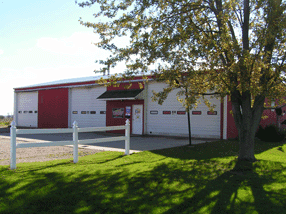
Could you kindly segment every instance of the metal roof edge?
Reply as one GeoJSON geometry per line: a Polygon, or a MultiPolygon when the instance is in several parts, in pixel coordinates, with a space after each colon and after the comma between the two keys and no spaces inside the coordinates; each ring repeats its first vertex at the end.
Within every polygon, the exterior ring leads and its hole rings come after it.
{"type": "Polygon", "coordinates": [[[90,76],[88,77],[83,77],[67,79],[58,80],[50,82],[42,83],[31,85],[20,87],[14,88],[14,90],[17,89],[32,88],[41,87],[57,85],[73,84],[78,83],[83,83],[85,82],[98,81],[101,77],[108,78],[104,76],[90,76]]]}
{"type": "MultiPolygon", "coordinates": [[[[90,84],[72,85],[62,86],[48,87],[44,87],[45,85],[41,86],[37,86],[42,88],[32,87],[25,87],[28,89],[22,88],[13,88],[15,92],[27,92],[32,91],[47,90],[51,89],[66,88],[74,88],[81,87],[98,86],[105,86],[97,83],[93,83],[95,84],[90,84]],[[29,89],[29,88],[33,88],[34,89],[29,89]]],[[[143,80],[143,82],[147,82],[146,81],[145,79],[136,79],[138,80],[127,80],[121,81],[118,83],[135,82],[141,82],[143,80]]],[[[148,81],[153,81],[154,79],[150,78],[152,79],[148,79],[148,81]]],[[[51,85],[46,85],[48,86],[50,86],[51,85]]],[[[86,81],[89,82],[91,81],[86,81]]],[[[74,83],[76,83],[75,81],[74,83]]]]}

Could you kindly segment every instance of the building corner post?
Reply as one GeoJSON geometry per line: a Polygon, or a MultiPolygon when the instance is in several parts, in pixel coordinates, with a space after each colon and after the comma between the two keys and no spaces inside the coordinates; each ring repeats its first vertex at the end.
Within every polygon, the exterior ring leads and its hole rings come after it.
{"type": "Polygon", "coordinates": [[[18,109],[17,111],[18,108],[17,95],[16,91],[14,91],[14,102],[13,117],[13,122],[14,120],[17,125],[18,121],[18,114],[17,116],[18,109]]]}
{"type": "Polygon", "coordinates": [[[78,162],[78,124],[75,120],[73,123],[73,145],[74,143],[73,148],[73,162],[76,163],[78,162]]]}
{"type": "Polygon", "coordinates": [[[130,145],[130,123],[129,119],[126,120],[125,129],[125,155],[129,155],[130,145]]]}
{"type": "Polygon", "coordinates": [[[14,120],[11,124],[10,131],[10,169],[16,169],[16,123],[14,120]]]}

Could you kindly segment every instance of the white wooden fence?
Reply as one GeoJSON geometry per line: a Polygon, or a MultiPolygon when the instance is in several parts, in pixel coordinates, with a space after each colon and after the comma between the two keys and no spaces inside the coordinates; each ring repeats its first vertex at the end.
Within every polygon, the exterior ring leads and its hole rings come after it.
{"type": "Polygon", "coordinates": [[[73,124],[73,128],[59,129],[16,129],[16,124],[14,120],[11,124],[10,133],[10,142],[11,146],[10,155],[10,169],[16,169],[16,148],[40,147],[54,146],[73,145],[73,162],[76,163],[78,162],[78,144],[88,144],[105,142],[118,141],[125,140],[125,155],[129,155],[130,145],[130,122],[127,118],[125,125],[121,126],[97,127],[79,128],[75,120],[73,124]],[[73,141],[62,141],[46,142],[30,143],[26,143],[16,144],[16,134],[53,134],[55,133],[73,133],[73,141]],[[93,139],[81,140],[78,139],[78,132],[94,132],[103,131],[118,130],[122,130],[125,129],[125,136],[93,139]]]}

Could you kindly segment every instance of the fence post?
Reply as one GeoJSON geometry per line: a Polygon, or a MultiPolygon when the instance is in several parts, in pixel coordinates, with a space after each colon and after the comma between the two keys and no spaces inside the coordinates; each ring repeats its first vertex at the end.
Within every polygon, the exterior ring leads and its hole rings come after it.
{"type": "Polygon", "coordinates": [[[16,169],[16,125],[15,121],[12,121],[10,129],[10,169],[16,169]]]}
{"type": "Polygon", "coordinates": [[[74,140],[73,144],[74,142],[73,149],[73,162],[76,163],[78,162],[78,124],[75,120],[73,123],[73,142],[74,140]]]}
{"type": "Polygon", "coordinates": [[[126,136],[125,143],[125,155],[129,155],[130,145],[130,123],[129,119],[126,120],[125,129],[125,138],[126,136]]]}

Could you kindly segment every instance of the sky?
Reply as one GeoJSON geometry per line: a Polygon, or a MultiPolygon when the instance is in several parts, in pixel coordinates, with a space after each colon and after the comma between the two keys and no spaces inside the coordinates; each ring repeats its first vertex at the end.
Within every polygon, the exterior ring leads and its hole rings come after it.
{"type": "MultiPolygon", "coordinates": [[[[75,0],[30,0],[22,1],[0,0],[0,12],[1,16],[0,23],[0,88],[1,94],[0,115],[13,114],[14,92],[13,88],[64,79],[93,76],[98,75],[93,72],[101,66],[95,63],[95,60],[106,59],[110,54],[92,44],[99,41],[99,36],[93,33],[93,29],[81,25],[78,21],[80,17],[85,21],[96,22],[92,15],[95,12],[96,6],[90,7],[82,8],[75,4],[75,0]]],[[[124,68],[119,66],[112,70],[110,74],[122,72],[124,68]]]]}

